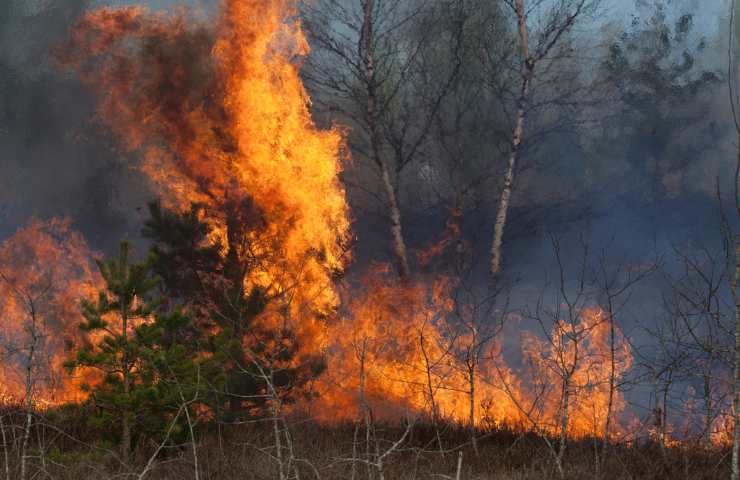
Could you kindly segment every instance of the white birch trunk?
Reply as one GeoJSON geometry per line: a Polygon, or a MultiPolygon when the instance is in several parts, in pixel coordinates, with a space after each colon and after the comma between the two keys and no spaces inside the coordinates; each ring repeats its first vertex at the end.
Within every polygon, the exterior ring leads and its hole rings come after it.
{"type": "Polygon", "coordinates": [[[516,0],[515,5],[518,21],[518,28],[521,56],[521,72],[522,82],[519,96],[517,100],[517,108],[510,154],[507,163],[503,186],[495,219],[493,240],[491,247],[491,256],[490,271],[491,279],[495,281],[500,271],[502,262],[502,242],[507,219],[520,151],[524,136],[526,117],[526,110],[530,87],[534,71],[534,63],[529,53],[529,43],[524,0],[516,0]]]}
{"type": "Polygon", "coordinates": [[[740,237],[734,238],[734,252],[735,270],[732,285],[732,289],[733,299],[735,303],[735,334],[733,376],[732,394],[733,394],[732,406],[733,418],[733,438],[731,468],[731,480],[740,480],[740,297],[738,297],[738,287],[740,284],[740,237]]]}
{"type": "Polygon", "coordinates": [[[410,273],[406,245],[403,234],[401,213],[391,171],[382,153],[382,142],[378,122],[378,102],[374,66],[373,29],[374,0],[365,0],[363,16],[361,51],[365,76],[364,80],[367,93],[366,116],[370,137],[371,149],[373,160],[380,170],[382,184],[388,204],[391,225],[390,229],[393,253],[396,258],[400,278],[407,278],[410,273]]]}

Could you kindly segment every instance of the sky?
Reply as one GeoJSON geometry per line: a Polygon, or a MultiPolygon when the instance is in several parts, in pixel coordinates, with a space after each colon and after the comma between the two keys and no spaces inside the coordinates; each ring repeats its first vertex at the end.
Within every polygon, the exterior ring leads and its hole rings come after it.
{"type": "MultiPolygon", "coordinates": [[[[144,202],[145,194],[122,165],[121,156],[113,140],[93,131],[93,101],[69,73],[60,72],[42,60],[48,50],[63,34],[66,27],[81,10],[85,2],[81,0],[62,0],[56,2],[34,0],[21,2],[29,12],[40,11],[53,3],[53,14],[45,14],[38,18],[12,22],[0,30],[0,58],[15,72],[3,78],[4,86],[15,84],[16,88],[7,88],[0,100],[8,118],[20,122],[13,128],[0,124],[0,133],[4,140],[0,153],[3,160],[0,197],[5,201],[0,203],[0,235],[9,233],[31,215],[50,215],[55,210],[78,217],[82,223],[104,220],[110,233],[93,232],[102,247],[108,247],[118,234],[135,235],[134,223],[124,226],[115,224],[130,222],[144,202]],[[116,189],[104,187],[114,171],[128,178],[116,179],[116,189]]],[[[696,35],[714,36],[727,9],[726,0],[673,0],[667,2],[670,12],[690,11],[695,15],[696,35]]],[[[636,232],[651,229],[659,212],[621,209],[603,221],[607,230],[628,228],[636,232]]],[[[628,23],[630,16],[641,9],[631,0],[603,0],[601,14],[594,19],[595,33],[605,26],[628,23]]],[[[189,4],[207,9],[215,4],[215,0],[148,0],[147,5],[154,10],[189,4]]],[[[92,3],[117,5],[136,3],[128,0],[92,3]]],[[[711,188],[713,175],[706,175],[702,182],[711,188]]],[[[714,51],[707,54],[717,55],[717,62],[723,57],[714,51]]],[[[82,227],[92,233],[95,227],[82,227]]],[[[648,6],[649,0],[638,0],[648,6]]]]}

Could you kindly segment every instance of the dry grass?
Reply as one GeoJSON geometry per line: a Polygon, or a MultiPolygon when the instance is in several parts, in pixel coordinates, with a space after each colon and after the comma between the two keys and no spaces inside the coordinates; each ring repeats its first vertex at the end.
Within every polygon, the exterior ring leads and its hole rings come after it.
{"type": "MultiPolygon", "coordinates": [[[[558,478],[545,441],[535,435],[507,430],[480,432],[478,456],[471,447],[465,430],[454,425],[445,425],[441,434],[443,445],[439,448],[435,429],[429,424],[418,423],[402,445],[385,459],[383,471],[384,479],[455,479],[459,451],[464,452],[460,479],[539,480],[558,478]]],[[[141,440],[136,449],[136,463],[129,472],[118,463],[110,445],[100,441],[102,431],[86,426],[84,410],[74,409],[45,415],[44,423],[35,428],[32,479],[82,480],[137,478],[158,445],[141,440]]],[[[634,446],[613,445],[600,475],[595,474],[594,441],[584,440],[569,443],[565,461],[567,479],[653,479],[690,480],[727,478],[729,472],[726,451],[719,450],[709,451],[689,446],[668,449],[664,455],[654,443],[634,446]]],[[[265,480],[278,478],[277,462],[272,458],[273,432],[271,422],[260,422],[237,425],[224,425],[213,422],[198,425],[196,444],[200,479],[227,480],[265,480]]],[[[308,421],[292,421],[291,431],[301,479],[352,479],[353,464],[352,457],[355,428],[352,424],[322,425],[308,421]]],[[[157,459],[146,479],[176,480],[194,478],[192,447],[185,444],[167,446],[157,459]]],[[[380,452],[404,435],[403,426],[385,424],[375,428],[380,452]]],[[[11,479],[14,474],[17,461],[13,447],[13,410],[2,411],[9,449],[11,479]]],[[[354,462],[355,480],[378,479],[378,471],[362,463],[354,462]]],[[[5,479],[4,452],[0,451],[0,480],[5,479]]]]}

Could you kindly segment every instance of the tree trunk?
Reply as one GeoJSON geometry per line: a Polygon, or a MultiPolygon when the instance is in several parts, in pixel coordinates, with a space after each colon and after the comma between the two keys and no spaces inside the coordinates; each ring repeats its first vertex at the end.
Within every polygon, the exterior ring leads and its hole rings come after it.
{"type": "MultiPolygon", "coordinates": [[[[661,390],[658,376],[656,371],[653,370],[652,377],[654,392],[654,419],[656,430],[656,435],[661,453],[664,461],[667,461],[667,455],[665,441],[665,423],[664,419],[667,418],[665,401],[661,403],[661,390]]],[[[663,391],[667,391],[668,386],[667,385],[663,391]]]]}
{"type": "Polygon", "coordinates": [[[367,338],[365,338],[362,345],[362,349],[359,353],[359,383],[358,388],[359,400],[362,411],[365,428],[365,457],[367,469],[367,476],[369,480],[372,476],[371,464],[370,462],[371,456],[372,420],[372,414],[371,409],[365,394],[365,357],[367,349],[367,338]]]}
{"type": "Polygon", "coordinates": [[[469,387],[469,425],[471,441],[473,449],[477,457],[479,455],[477,441],[476,437],[475,412],[476,391],[475,386],[476,365],[474,360],[468,365],[469,387]]]}
{"type": "MultiPolygon", "coordinates": [[[[121,449],[122,463],[128,468],[130,465],[130,457],[131,435],[130,413],[128,408],[123,410],[122,425],[121,449]]],[[[126,398],[128,399],[129,395],[128,381],[124,381],[124,393],[126,398]]],[[[125,378],[128,378],[127,374],[125,378]]]]}
{"type": "Polygon", "coordinates": [[[4,460],[5,480],[11,480],[10,473],[9,450],[9,446],[5,428],[4,417],[0,414],[0,434],[2,438],[3,446],[4,460]]]}
{"type": "MultiPolygon", "coordinates": [[[[279,401],[277,398],[271,398],[273,421],[273,430],[276,454],[276,458],[278,465],[279,480],[286,480],[286,470],[283,457],[283,448],[281,440],[281,435],[279,421],[281,415],[279,401]]],[[[271,383],[272,379],[270,379],[271,383]]]]}
{"type": "Polygon", "coordinates": [[[21,453],[20,476],[20,480],[25,480],[27,476],[27,461],[28,457],[27,453],[29,440],[32,421],[33,416],[30,410],[27,410],[26,415],[26,421],[24,427],[22,445],[21,453]]]}
{"type": "MultiPolygon", "coordinates": [[[[402,221],[401,214],[396,195],[388,169],[384,161],[379,158],[378,161],[380,164],[382,180],[388,199],[390,212],[392,247],[398,266],[399,276],[406,279],[410,274],[410,269],[407,256],[407,251],[402,229],[402,221]]],[[[377,158],[376,150],[373,146],[374,154],[377,158]]]]}
{"type": "Polygon", "coordinates": [[[570,380],[568,376],[564,382],[563,387],[563,393],[562,410],[559,442],[558,451],[556,457],[556,465],[560,478],[565,478],[563,466],[563,460],[567,444],[567,432],[569,420],[570,386],[570,380]]]}
{"type": "Polygon", "coordinates": [[[731,480],[740,480],[740,298],[738,295],[738,287],[740,284],[740,236],[736,236],[734,240],[734,252],[735,270],[732,285],[732,289],[733,299],[735,303],[735,337],[732,393],[733,393],[732,407],[733,415],[733,439],[731,469],[731,480]]]}
{"type": "Polygon", "coordinates": [[[429,398],[432,424],[435,430],[439,450],[441,455],[444,456],[443,444],[440,433],[438,420],[439,416],[435,396],[435,391],[432,373],[433,366],[430,360],[425,347],[425,340],[422,332],[419,339],[421,351],[424,358],[426,379],[427,394],[429,398]]]}
{"type": "Polygon", "coordinates": [[[122,300],[121,305],[122,335],[124,340],[124,347],[122,375],[123,375],[122,381],[123,385],[125,406],[122,413],[121,459],[126,468],[130,467],[131,429],[131,414],[129,406],[131,385],[130,384],[130,371],[128,351],[128,320],[127,313],[128,307],[122,300]]]}
{"type": "Polygon", "coordinates": [[[610,303],[607,314],[609,318],[609,345],[610,349],[609,354],[610,365],[608,385],[609,389],[602,443],[602,449],[600,458],[597,457],[597,471],[600,472],[602,464],[605,460],[609,445],[610,425],[614,401],[616,371],[615,356],[615,327],[614,322],[613,309],[610,300],[610,303]]]}
{"type": "Polygon", "coordinates": [[[705,409],[705,430],[704,437],[706,449],[711,449],[712,445],[712,425],[714,414],[714,407],[712,397],[711,374],[708,370],[712,363],[712,358],[710,355],[709,364],[703,376],[705,409]]]}
{"type": "Polygon", "coordinates": [[[534,63],[529,54],[528,37],[524,0],[516,0],[516,7],[521,55],[521,72],[522,82],[519,96],[517,100],[517,108],[511,148],[504,177],[504,183],[495,220],[493,241],[491,247],[491,255],[490,272],[491,278],[494,282],[501,268],[502,258],[502,243],[515,177],[515,173],[525,129],[526,111],[530,87],[534,71],[534,63]]]}
{"type": "Polygon", "coordinates": [[[364,6],[362,32],[362,38],[360,44],[361,57],[364,64],[365,84],[367,96],[366,110],[365,114],[369,132],[373,160],[379,168],[383,186],[387,199],[391,225],[390,229],[393,253],[396,258],[400,278],[407,278],[410,273],[406,245],[402,228],[402,219],[396,191],[390,169],[383,155],[382,141],[378,121],[378,96],[374,68],[373,27],[374,0],[366,0],[364,6]]]}
{"type": "Polygon", "coordinates": [[[33,300],[29,300],[29,311],[31,323],[30,328],[30,333],[31,337],[27,359],[25,385],[24,407],[26,411],[26,419],[23,432],[21,451],[20,476],[20,480],[26,480],[27,474],[28,455],[27,454],[33,417],[33,370],[37,345],[39,338],[39,334],[37,324],[36,311],[33,300]]]}

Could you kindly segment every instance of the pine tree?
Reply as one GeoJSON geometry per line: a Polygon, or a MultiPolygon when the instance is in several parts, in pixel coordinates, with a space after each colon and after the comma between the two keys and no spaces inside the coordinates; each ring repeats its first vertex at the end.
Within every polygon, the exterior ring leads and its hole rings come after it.
{"type": "Polygon", "coordinates": [[[229,402],[229,416],[242,416],[245,409],[253,414],[261,414],[266,410],[263,371],[274,372],[273,384],[284,396],[283,401],[289,401],[298,387],[321,372],[323,365],[322,359],[314,359],[298,364],[293,361],[301,348],[290,331],[266,331],[258,327],[255,320],[265,308],[268,300],[264,292],[257,288],[247,288],[247,280],[263,259],[254,258],[249,243],[260,235],[261,219],[249,200],[226,204],[216,212],[210,212],[202,205],[192,205],[190,211],[183,213],[164,211],[158,203],[150,204],[150,219],[145,223],[144,236],[154,242],[152,249],[156,261],[153,268],[162,279],[166,293],[186,305],[197,317],[195,321],[200,327],[218,332],[211,340],[208,346],[201,345],[196,348],[209,348],[209,355],[220,355],[226,358],[227,378],[224,394],[221,399],[229,402]],[[213,231],[206,220],[209,214],[225,216],[225,231],[221,236],[223,243],[214,241],[213,231]],[[250,345],[249,351],[245,349],[245,343],[250,345]]]}
{"type": "Polygon", "coordinates": [[[230,360],[227,365],[228,375],[225,392],[232,413],[240,412],[245,399],[253,395],[257,388],[252,377],[243,370],[246,363],[240,339],[248,332],[253,320],[264,308],[262,293],[256,289],[246,292],[243,281],[251,268],[247,260],[236,255],[233,243],[227,247],[230,253],[224,254],[222,246],[211,241],[212,229],[204,220],[205,208],[194,204],[189,212],[179,214],[163,210],[157,202],[149,205],[151,218],[145,223],[144,236],[154,241],[152,251],[156,260],[153,268],[163,280],[163,285],[168,295],[187,305],[194,314],[199,328],[219,332],[208,345],[200,344],[197,338],[189,344],[191,348],[215,354],[223,354],[230,360]]]}
{"type": "Polygon", "coordinates": [[[193,401],[198,398],[199,378],[206,375],[217,378],[212,367],[217,358],[198,358],[181,344],[182,338],[191,330],[190,317],[179,310],[168,312],[162,308],[163,301],[153,293],[161,280],[152,274],[153,256],[144,262],[134,263],[129,262],[129,245],[122,241],[118,258],[96,262],[105,281],[105,289],[100,291],[96,300],[82,300],[82,311],[85,321],[79,326],[94,340],[77,352],[75,358],[66,363],[69,369],[84,368],[96,370],[102,374],[101,382],[86,387],[99,413],[92,419],[102,425],[119,424],[122,463],[129,465],[134,434],[154,434],[162,431],[174,412],[189,400],[193,401]]]}

